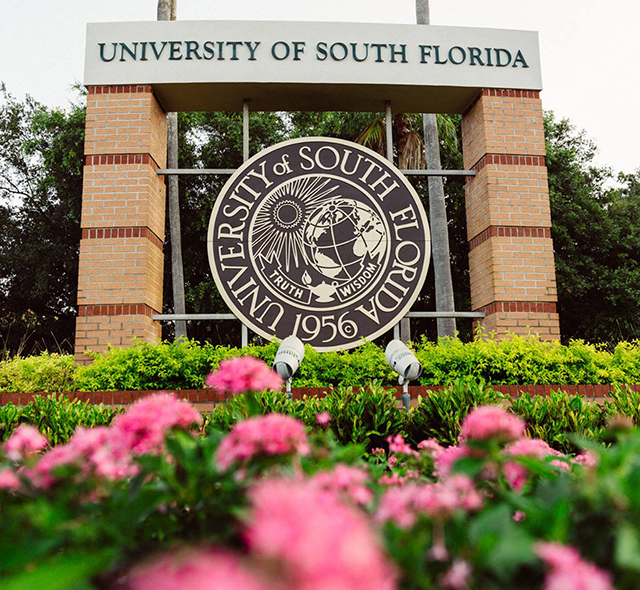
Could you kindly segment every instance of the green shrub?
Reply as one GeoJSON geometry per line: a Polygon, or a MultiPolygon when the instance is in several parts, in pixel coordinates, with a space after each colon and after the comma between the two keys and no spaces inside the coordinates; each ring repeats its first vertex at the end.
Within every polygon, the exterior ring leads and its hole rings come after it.
{"type": "Polygon", "coordinates": [[[531,437],[543,439],[552,447],[564,453],[574,453],[578,451],[578,447],[574,444],[573,435],[596,441],[602,440],[609,412],[607,403],[601,406],[595,402],[588,401],[583,396],[569,395],[559,390],[544,397],[525,394],[510,401],[513,412],[525,420],[528,432],[531,437]]]}
{"type": "Polygon", "coordinates": [[[632,419],[636,426],[640,424],[640,392],[635,391],[630,388],[617,385],[614,390],[610,395],[611,400],[608,405],[609,412],[612,416],[617,415],[627,416],[632,419]]]}
{"type": "Polygon", "coordinates": [[[416,444],[425,439],[433,438],[446,445],[456,444],[460,433],[460,427],[463,420],[472,409],[478,406],[502,403],[507,398],[481,380],[477,381],[467,378],[460,378],[456,381],[440,391],[430,391],[426,398],[419,397],[417,406],[411,409],[407,417],[407,433],[409,440],[416,444]]]}
{"type": "MultiPolygon", "coordinates": [[[[613,352],[581,341],[572,341],[566,346],[532,337],[515,336],[502,342],[489,338],[467,343],[444,339],[437,343],[422,340],[413,346],[425,370],[417,383],[423,385],[449,385],[461,378],[471,378],[493,384],[621,384],[640,383],[640,341],[618,343],[613,352]]],[[[216,346],[184,340],[175,343],[150,344],[138,341],[126,349],[112,348],[102,354],[95,354],[93,364],[74,369],[72,357],[52,354],[0,362],[0,391],[54,391],[151,390],[201,388],[208,373],[217,368],[222,360],[233,357],[250,355],[271,363],[279,346],[276,342],[261,346],[252,345],[243,348],[216,346]]],[[[383,349],[372,343],[366,343],[352,351],[319,353],[307,345],[304,359],[293,380],[293,385],[303,387],[340,386],[364,387],[376,380],[388,386],[396,382],[396,376],[386,364],[383,349]]]]}
{"type": "Polygon", "coordinates": [[[424,368],[420,383],[424,385],[447,385],[462,377],[473,377],[494,384],[580,384],[631,383],[640,379],[640,365],[634,365],[634,360],[640,361],[640,346],[638,342],[624,343],[616,348],[617,355],[609,353],[600,347],[580,341],[571,341],[567,346],[555,341],[543,341],[538,338],[514,336],[502,341],[491,338],[480,339],[467,343],[456,340],[445,340],[435,343],[423,339],[416,348],[416,353],[424,368]]]}
{"type": "Polygon", "coordinates": [[[387,436],[398,434],[404,434],[405,414],[400,407],[394,391],[386,390],[377,381],[365,388],[339,387],[329,395],[322,399],[318,409],[329,413],[331,417],[330,426],[336,437],[342,444],[357,443],[364,445],[367,450],[378,447],[387,447],[387,436]]]}
{"type": "Polygon", "coordinates": [[[73,356],[45,352],[39,355],[28,357],[15,357],[9,360],[0,361],[0,392],[20,392],[24,393],[47,392],[65,392],[74,390],[75,366],[73,356]]]}
{"type": "Polygon", "coordinates": [[[0,439],[5,440],[14,428],[23,423],[35,426],[48,440],[51,445],[63,444],[67,442],[77,427],[91,428],[98,426],[108,426],[121,410],[100,405],[94,405],[77,400],[71,401],[65,396],[35,396],[32,401],[23,406],[16,406],[9,404],[0,408],[0,439]]]}

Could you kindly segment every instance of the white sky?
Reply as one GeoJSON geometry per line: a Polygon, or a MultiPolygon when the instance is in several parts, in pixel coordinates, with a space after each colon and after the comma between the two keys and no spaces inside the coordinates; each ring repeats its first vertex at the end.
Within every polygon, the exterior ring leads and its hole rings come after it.
{"type": "MultiPolygon", "coordinates": [[[[631,172],[640,167],[638,98],[640,91],[638,64],[640,57],[640,3],[633,0],[480,0],[431,0],[431,24],[536,30],[540,33],[544,90],[542,96],[544,108],[554,110],[558,116],[567,117],[577,126],[586,130],[600,148],[598,163],[610,166],[616,171],[631,172]]],[[[155,20],[157,0],[0,0],[0,78],[18,98],[26,93],[51,106],[64,106],[73,95],[71,85],[82,80],[86,22],[155,20]]],[[[297,20],[407,23],[415,22],[414,0],[178,0],[178,19],[183,20],[297,20]]]]}

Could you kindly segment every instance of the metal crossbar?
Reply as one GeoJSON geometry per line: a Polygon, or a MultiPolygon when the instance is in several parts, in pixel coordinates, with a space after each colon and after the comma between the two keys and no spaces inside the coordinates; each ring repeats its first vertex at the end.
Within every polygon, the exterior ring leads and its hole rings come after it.
{"type": "MultiPolygon", "coordinates": [[[[175,175],[231,175],[235,173],[237,169],[206,169],[156,169],[157,174],[166,176],[175,175]]],[[[474,170],[411,170],[408,169],[399,171],[408,176],[431,176],[436,177],[440,176],[445,177],[453,176],[472,177],[478,173],[474,170]]]]}

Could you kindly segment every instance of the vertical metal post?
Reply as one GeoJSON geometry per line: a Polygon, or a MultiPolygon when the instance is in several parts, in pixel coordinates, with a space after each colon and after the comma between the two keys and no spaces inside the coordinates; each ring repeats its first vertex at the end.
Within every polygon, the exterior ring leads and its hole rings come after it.
{"type": "MultiPolygon", "coordinates": [[[[385,106],[385,121],[386,143],[386,157],[393,165],[393,135],[391,101],[386,101],[385,106]]],[[[400,323],[393,327],[393,339],[400,339],[400,323]]]]}
{"type": "Polygon", "coordinates": [[[387,158],[393,165],[393,134],[392,119],[391,102],[386,100],[385,109],[386,110],[385,117],[386,143],[387,158]]]}
{"type": "MultiPolygon", "coordinates": [[[[387,159],[393,164],[394,157],[393,154],[393,126],[391,104],[390,100],[385,102],[385,120],[386,142],[386,147],[387,159]]],[[[397,326],[394,327],[394,339],[400,339],[406,343],[410,340],[410,319],[407,317],[403,317],[397,326]]]]}
{"type": "Polygon", "coordinates": [[[409,381],[404,380],[403,384],[402,404],[405,412],[409,412],[411,405],[411,397],[409,391],[409,381]]]}
{"type": "MultiPolygon", "coordinates": [[[[248,100],[243,100],[243,162],[246,162],[249,158],[249,109],[248,100]]],[[[242,347],[248,346],[248,327],[243,323],[241,323],[241,343],[242,347]]]]}
{"type": "Polygon", "coordinates": [[[246,162],[249,158],[249,109],[248,100],[245,99],[243,102],[243,162],[246,162]]]}

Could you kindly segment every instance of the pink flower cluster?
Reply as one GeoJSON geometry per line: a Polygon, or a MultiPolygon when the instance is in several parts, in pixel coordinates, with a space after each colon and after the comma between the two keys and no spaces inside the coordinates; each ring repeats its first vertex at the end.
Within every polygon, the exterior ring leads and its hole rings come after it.
{"type": "Polygon", "coordinates": [[[105,427],[99,427],[88,429],[79,427],[67,444],[55,447],[43,455],[33,471],[33,483],[42,487],[48,487],[56,481],[56,470],[63,466],[75,466],[79,471],[79,475],[82,480],[91,477],[112,481],[124,478],[134,474],[136,470],[126,450],[119,442],[112,429],[105,427]]]}
{"type": "Polygon", "coordinates": [[[320,472],[313,476],[311,481],[321,489],[334,491],[345,495],[359,505],[368,505],[371,501],[373,497],[373,492],[366,485],[369,481],[369,475],[367,471],[363,469],[349,466],[342,464],[338,464],[333,470],[320,472]]]}
{"type": "MultiPolygon", "coordinates": [[[[508,456],[517,457],[530,457],[538,459],[543,459],[548,456],[564,456],[549,446],[546,442],[539,439],[530,439],[522,438],[522,439],[512,443],[505,447],[503,453],[508,456]]],[[[507,461],[504,466],[504,475],[511,486],[518,492],[522,491],[528,479],[528,470],[522,465],[513,461],[507,461]]],[[[565,462],[561,465],[567,465],[565,462]]]]}
{"type": "Polygon", "coordinates": [[[249,391],[278,390],[282,388],[283,382],[279,375],[268,367],[264,361],[248,356],[234,358],[222,361],[218,370],[208,375],[206,379],[206,385],[219,391],[237,394],[249,391]]]}
{"type": "Polygon", "coordinates": [[[614,590],[610,574],[583,560],[575,548],[552,542],[537,542],[536,547],[536,554],[551,568],[545,580],[545,590],[614,590]]]}
{"type": "Polygon", "coordinates": [[[243,567],[241,560],[234,554],[224,550],[187,548],[166,553],[145,562],[133,569],[127,577],[126,590],[266,590],[267,586],[254,574],[243,567]]]}
{"type": "Polygon", "coordinates": [[[364,514],[341,503],[335,493],[321,489],[313,482],[273,479],[263,481],[251,490],[252,515],[246,531],[246,537],[250,551],[256,557],[272,562],[276,560],[284,565],[283,572],[288,581],[282,586],[290,590],[390,590],[395,588],[395,576],[378,540],[374,535],[364,514]]]}
{"type": "Polygon", "coordinates": [[[404,438],[400,435],[396,435],[394,436],[390,436],[386,439],[389,444],[389,452],[392,453],[404,455],[411,457],[418,457],[419,453],[411,448],[404,440],[404,438]]]}
{"type": "MultiPolygon", "coordinates": [[[[190,404],[171,395],[158,395],[148,397],[136,403],[116,419],[111,427],[78,428],[68,443],[52,448],[41,456],[35,466],[23,469],[23,474],[39,487],[48,487],[57,481],[57,471],[64,466],[75,468],[77,477],[81,479],[92,477],[108,481],[118,480],[136,474],[137,468],[132,460],[135,455],[161,452],[165,446],[165,438],[168,432],[175,428],[185,429],[202,421],[201,415],[190,404]]],[[[23,458],[46,445],[46,441],[39,435],[21,426],[5,445],[5,454],[10,458],[23,458]]],[[[3,471],[4,482],[9,482],[10,476],[3,471]]]]}
{"type": "Polygon", "coordinates": [[[518,440],[524,436],[525,430],[525,424],[520,418],[509,413],[499,406],[482,406],[469,413],[463,421],[461,428],[461,439],[483,440],[496,439],[505,442],[518,440]]]}
{"type": "Polygon", "coordinates": [[[123,446],[135,455],[159,452],[164,449],[164,443],[167,432],[174,428],[186,429],[193,424],[202,424],[202,415],[187,402],[168,394],[146,397],[133,405],[123,414],[117,417],[112,427],[123,446]]]}
{"type": "Polygon", "coordinates": [[[388,490],[382,498],[376,514],[376,521],[381,522],[391,521],[401,528],[410,529],[415,525],[419,516],[423,516],[434,519],[446,519],[456,510],[472,511],[480,509],[483,504],[482,498],[474,486],[472,480],[463,475],[454,475],[438,483],[428,484],[409,483],[401,487],[395,487],[388,490]]]}
{"type": "Polygon", "coordinates": [[[434,439],[428,439],[421,441],[418,445],[418,449],[427,453],[431,455],[434,459],[442,453],[445,449],[434,439]]]}
{"type": "Polygon", "coordinates": [[[5,443],[3,448],[6,458],[12,461],[23,461],[29,457],[35,456],[39,452],[45,449],[48,444],[47,440],[37,429],[30,425],[20,424],[14,431],[5,443]]]}
{"type": "Polygon", "coordinates": [[[216,459],[219,466],[222,470],[226,470],[233,465],[241,465],[254,458],[261,456],[292,455],[307,455],[310,451],[305,426],[297,420],[288,416],[274,413],[245,420],[235,425],[228,435],[223,438],[216,452],[216,459]]]}

